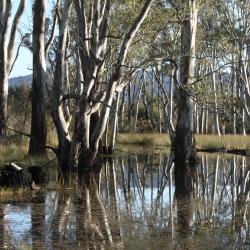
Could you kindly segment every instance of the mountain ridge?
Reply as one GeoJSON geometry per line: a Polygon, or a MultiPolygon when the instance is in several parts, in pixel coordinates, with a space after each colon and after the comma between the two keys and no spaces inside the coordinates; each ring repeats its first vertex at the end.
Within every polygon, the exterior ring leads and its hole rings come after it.
{"type": "Polygon", "coordinates": [[[26,85],[31,86],[32,84],[32,74],[28,75],[22,76],[20,76],[9,78],[9,87],[13,87],[20,86],[22,84],[28,84],[26,85]]]}

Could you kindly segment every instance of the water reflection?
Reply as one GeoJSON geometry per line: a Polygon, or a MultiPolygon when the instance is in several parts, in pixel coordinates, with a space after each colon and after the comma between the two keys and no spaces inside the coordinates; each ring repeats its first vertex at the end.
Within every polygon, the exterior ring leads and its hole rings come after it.
{"type": "Polygon", "coordinates": [[[0,248],[8,249],[30,247],[36,249],[157,249],[219,249],[223,247],[242,249],[249,249],[249,193],[250,189],[249,176],[249,164],[246,157],[219,155],[200,154],[200,164],[195,169],[175,169],[173,163],[173,156],[164,154],[158,154],[144,155],[131,154],[105,160],[104,165],[94,172],[83,173],[80,187],[64,191],[48,190],[46,192],[34,193],[28,197],[16,197],[12,200],[0,202],[0,248]]]}

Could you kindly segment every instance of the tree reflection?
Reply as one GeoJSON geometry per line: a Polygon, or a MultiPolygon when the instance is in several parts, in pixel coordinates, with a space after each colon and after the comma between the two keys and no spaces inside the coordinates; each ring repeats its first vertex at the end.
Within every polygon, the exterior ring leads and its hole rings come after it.
{"type": "Polygon", "coordinates": [[[4,223],[5,225],[4,220],[4,209],[3,204],[0,203],[0,249],[4,248],[4,223]]]}
{"type": "MultiPolygon", "coordinates": [[[[158,154],[138,155],[132,153],[116,158],[104,159],[102,167],[97,167],[82,173],[78,186],[69,189],[57,190],[36,193],[29,203],[32,221],[32,226],[29,232],[32,237],[33,248],[39,247],[49,249],[55,249],[61,247],[75,249],[107,249],[114,248],[121,249],[125,248],[154,249],[200,249],[205,243],[214,248],[221,248],[224,244],[241,249],[249,243],[249,194],[250,190],[249,175],[249,166],[245,157],[225,157],[221,155],[212,155],[204,154],[200,155],[200,163],[194,168],[186,167],[175,169],[172,154],[158,154]]],[[[8,213],[4,222],[0,224],[0,244],[4,244],[2,235],[10,235],[10,238],[4,237],[9,246],[14,230],[10,228],[8,232],[8,213]]],[[[7,206],[2,205],[0,215],[7,206]]]]}

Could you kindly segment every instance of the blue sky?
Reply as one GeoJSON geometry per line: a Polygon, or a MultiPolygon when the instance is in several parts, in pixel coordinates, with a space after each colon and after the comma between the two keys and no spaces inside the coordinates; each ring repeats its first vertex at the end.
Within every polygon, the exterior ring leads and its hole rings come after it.
{"type": "MultiPolygon", "coordinates": [[[[21,76],[25,75],[32,74],[32,56],[31,52],[27,49],[22,47],[19,52],[19,56],[11,73],[10,78],[13,77],[21,76]]],[[[32,29],[32,6],[33,0],[26,0],[26,7],[20,23],[19,26],[23,34],[28,33],[30,33],[32,29]]],[[[13,4],[12,17],[12,19],[14,15],[19,4],[19,0],[12,0],[13,4]]],[[[51,6],[52,6],[54,1],[52,0],[47,0],[47,16],[49,12],[50,13],[51,6]]],[[[15,52],[17,48],[20,41],[20,37],[18,34],[16,41],[15,52]]],[[[16,53],[13,53],[13,58],[15,57],[16,53]]]]}

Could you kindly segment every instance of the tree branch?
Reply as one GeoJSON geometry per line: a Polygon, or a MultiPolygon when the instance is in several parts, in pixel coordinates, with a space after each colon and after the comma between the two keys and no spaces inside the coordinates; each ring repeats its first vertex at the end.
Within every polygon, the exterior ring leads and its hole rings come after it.
{"type": "MultiPolygon", "coordinates": [[[[32,135],[19,130],[10,126],[2,120],[1,119],[1,123],[7,128],[15,132],[27,137],[31,138],[35,140],[35,139],[32,135]]],[[[43,146],[47,149],[51,149],[56,155],[58,151],[56,148],[55,148],[51,146],[44,145],[40,145],[43,146]]],[[[38,143],[37,141],[36,143],[38,143]]]]}
{"type": "Polygon", "coordinates": [[[45,47],[45,54],[46,56],[50,48],[52,43],[53,43],[55,36],[56,27],[59,16],[60,0],[57,0],[57,2],[55,8],[55,13],[53,21],[52,30],[51,34],[47,43],[45,47]]]}
{"type": "MultiPolygon", "coordinates": [[[[18,25],[21,17],[24,11],[25,5],[26,0],[21,0],[18,7],[17,11],[14,18],[11,30],[9,43],[8,46],[8,62],[10,62],[12,57],[13,48],[15,43],[15,39],[18,25]]],[[[9,66],[10,68],[10,65],[9,66]]]]}

